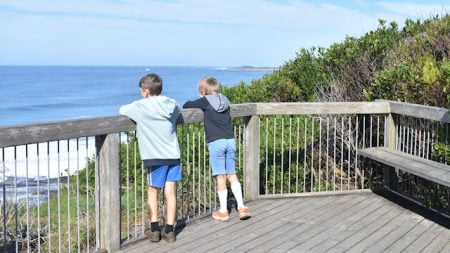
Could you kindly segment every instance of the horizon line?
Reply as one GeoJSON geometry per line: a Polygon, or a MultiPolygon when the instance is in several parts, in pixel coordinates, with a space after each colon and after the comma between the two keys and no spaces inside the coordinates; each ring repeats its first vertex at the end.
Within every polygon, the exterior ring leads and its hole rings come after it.
{"type": "Polygon", "coordinates": [[[0,64],[0,67],[214,67],[218,68],[223,67],[240,67],[263,68],[279,68],[280,66],[257,65],[246,65],[248,64],[242,65],[113,65],[115,64],[110,65],[96,64],[98,65],[91,64],[87,64],[83,65],[79,64],[0,64]]]}

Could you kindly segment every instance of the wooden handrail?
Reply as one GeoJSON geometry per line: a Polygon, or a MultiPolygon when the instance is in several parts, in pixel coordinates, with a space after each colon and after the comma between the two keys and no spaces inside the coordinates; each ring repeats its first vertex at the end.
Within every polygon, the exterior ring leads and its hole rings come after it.
{"type": "Polygon", "coordinates": [[[310,102],[282,103],[257,103],[257,115],[328,115],[351,114],[385,114],[389,113],[389,102],[383,101],[379,102],[310,102]]]}
{"type": "Polygon", "coordinates": [[[447,109],[437,107],[422,105],[408,103],[389,101],[391,114],[392,113],[408,116],[425,119],[450,123],[450,111],[447,109]]]}
{"type": "MultiPolygon", "coordinates": [[[[12,126],[0,127],[0,148],[52,141],[63,140],[72,138],[102,135],[127,131],[132,131],[136,129],[135,122],[124,116],[111,116],[109,117],[101,117],[45,123],[12,126]]],[[[198,109],[184,109],[177,122],[179,124],[194,123],[203,121],[203,112],[198,109]]],[[[256,109],[255,104],[238,104],[232,105],[231,112],[231,117],[240,117],[251,116],[256,113],[256,109]]]]}
{"type": "MultiPolygon", "coordinates": [[[[321,115],[360,114],[385,114],[392,113],[450,123],[450,115],[449,110],[442,108],[420,105],[383,100],[379,100],[374,102],[331,102],[325,103],[313,102],[285,103],[258,103],[238,104],[232,105],[231,112],[232,117],[244,117],[256,115],[321,115]]],[[[135,125],[133,121],[123,116],[113,116],[109,117],[102,117],[45,123],[0,127],[0,148],[14,146],[67,139],[81,137],[102,135],[112,133],[135,130],[135,125]]],[[[195,109],[184,109],[178,121],[179,124],[202,122],[203,118],[203,114],[201,110],[195,109]]]]}

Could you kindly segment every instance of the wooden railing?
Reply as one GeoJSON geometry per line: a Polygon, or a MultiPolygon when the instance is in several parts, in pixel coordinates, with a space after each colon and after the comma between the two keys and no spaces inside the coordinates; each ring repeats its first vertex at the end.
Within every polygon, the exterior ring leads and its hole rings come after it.
{"type": "MultiPolygon", "coordinates": [[[[449,110],[442,108],[420,105],[396,102],[390,101],[390,117],[386,129],[389,133],[388,147],[393,150],[399,151],[419,158],[436,162],[446,165],[449,165],[450,151],[450,138],[449,131],[450,117],[449,110]]],[[[438,183],[439,180],[431,181],[417,175],[430,173],[432,172],[427,170],[417,174],[411,173],[400,169],[392,170],[384,168],[385,185],[393,192],[415,202],[430,210],[446,217],[450,217],[450,188],[438,183]]],[[[450,165],[448,166],[446,170],[450,171],[450,165]]]]}
{"type": "MultiPolygon", "coordinates": [[[[448,128],[450,121],[448,110],[440,108],[387,101],[319,103],[259,103],[232,105],[231,113],[240,152],[238,159],[245,197],[247,201],[267,197],[272,197],[354,193],[369,190],[380,183],[378,178],[383,178],[387,186],[395,184],[392,170],[378,171],[368,170],[364,161],[358,158],[358,149],[376,145],[398,148],[401,140],[399,117],[414,117],[438,122],[448,128]]],[[[146,219],[144,197],[145,184],[142,176],[142,183],[128,182],[133,175],[129,170],[132,166],[124,165],[124,160],[133,162],[130,150],[137,154],[136,148],[127,149],[135,129],[134,122],[123,116],[84,119],[41,124],[0,127],[0,148],[2,152],[3,178],[6,178],[6,164],[12,164],[9,175],[18,170],[16,151],[25,145],[27,152],[25,159],[28,165],[28,148],[34,145],[38,147],[36,156],[39,162],[39,145],[47,145],[47,153],[51,153],[51,143],[57,143],[58,168],[60,154],[59,143],[67,140],[67,157],[73,152],[79,154],[78,143],[80,139],[86,140],[86,182],[91,172],[95,174],[95,184],[86,183],[86,199],[84,207],[80,202],[78,174],[68,170],[67,183],[58,184],[58,202],[60,186],[67,188],[68,199],[73,198],[77,201],[76,218],[71,229],[71,210],[67,211],[69,227],[52,227],[50,219],[42,218],[40,211],[33,221],[40,224],[39,239],[33,233],[37,230],[29,217],[42,204],[20,206],[9,194],[17,195],[17,175],[12,176],[15,180],[10,184],[3,183],[2,220],[3,248],[19,250],[47,247],[54,251],[60,251],[64,248],[81,251],[98,249],[117,250],[123,245],[142,237],[145,224],[141,224],[128,213],[134,204],[134,217],[140,212],[142,220],[146,219]],[[25,223],[26,237],[19,237],[18,225],[25,223]],[[80,226],[86,226],[88,235],[86,239],[80,236],[80,226]],[[96,145],[92,157],[88,151],[89,140],[96,145]],[[70,149],[69,140],[77,140],[77,149],[70,149]],[[61,236],[73,237],[67,244],[61,243],[61,236]],[[77,176],[76,190],[67,185],[77,176]],[[126,196],[130,191],[134,193],[134,203],[129,205],[130,197],[126,196]],[[127,170],[127,184],[122,182],[122,173],[127,170]],[[26,210],[27,219],[19,220],[26,210]],[[11,158],[4,154],[10,152],[15,153],[11,158]],[[9,240],[13,240],[11,245],[5,246],[9,240]],[[8,209],[8,203],[12,205],[12,211],[8,209]],[[123,154],[125,145],[128,154],[123,154]],[[135,232],[130,234],[130,225],[135,232]],[[89,172],[91,162],[93,166],[89,172]]],[[[209,162],[202,129],[203,113],[195,109],[184,109],[178,121],[180,144],[182,151],[182,164],[186,178],[179,187],[181,205],[189,203],[178,216],[187,220],[208,214],[216,202],[210,198],[215,195],[213,178],[207,173],[209,162]]],[[[137,170],[144,174],[139,165],[140,157],[134,157],[134,181],[138,178],[137,170]]],[[[61,223],[60,210],[58,203],[58,222],[61,223]]],[[[448,134],[445,138],[444,147],[448,146],[448,134]]],[[[447,158],[438,158],[440,162],[447,163],[447,158]]],[[[48,199],[52,198],[48,182],[48,199]]],[[[49,204],[48,210],[53,211],[49,204]]]]}

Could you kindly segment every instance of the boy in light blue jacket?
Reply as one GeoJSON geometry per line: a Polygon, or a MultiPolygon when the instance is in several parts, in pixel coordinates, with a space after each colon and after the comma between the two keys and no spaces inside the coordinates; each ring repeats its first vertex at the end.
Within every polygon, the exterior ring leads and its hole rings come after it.
{"type": "Polygon", "coordinates": [[[136,122],[137,136],[141,158],[148,171],[147,175],[148,191],[148,204],[151,227],[146,229],[145,233],[152,242],[159,242],[161,237],[169,242],[174,242],[176,239],[174,231],[174,224],[176,220],[176,182],[182,180],[182,170],[180,166],[180,151],[176,131],[176,122],[181,112],[180,106],[172,99],[161,95],[162,89],[162,80],[157,74],[148,74],[139,81],[140,92],[143,98],[132,103],[121,107],[119,113],[128,117],[136,122]],[[167,214],[165,227],[163,231],[160,231],[158,216],[158,188],[164,188],[164,192],[167,206],[167,214]]]}

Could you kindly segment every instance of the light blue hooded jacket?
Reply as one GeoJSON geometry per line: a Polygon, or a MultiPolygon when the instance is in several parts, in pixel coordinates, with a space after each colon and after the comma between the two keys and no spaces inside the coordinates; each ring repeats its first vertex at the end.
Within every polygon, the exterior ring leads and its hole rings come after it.
{"type": "Polygon", "coordinates": [[[153,96],[135,101],[129,105],[124,105],[120,108],[119,113],[128,117],[136,122],[137,134],[138,142],[142,160],[148,160],[152,166],[157,165],[170,165],[179,164],[180,152],[176,131],[176,122],[181,112],[181,108],[176,101],[165,96],[160,95],[158,96],[153,96]]]}

